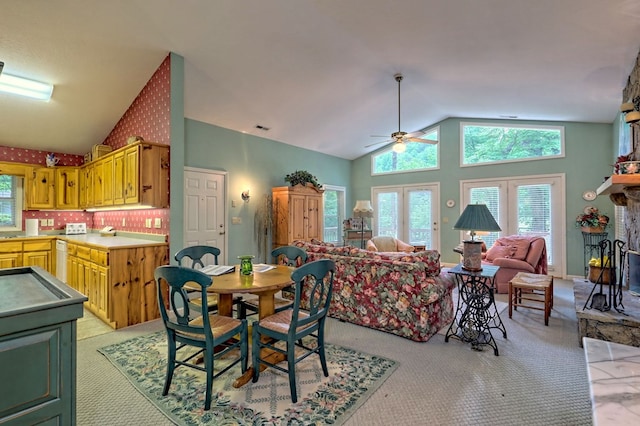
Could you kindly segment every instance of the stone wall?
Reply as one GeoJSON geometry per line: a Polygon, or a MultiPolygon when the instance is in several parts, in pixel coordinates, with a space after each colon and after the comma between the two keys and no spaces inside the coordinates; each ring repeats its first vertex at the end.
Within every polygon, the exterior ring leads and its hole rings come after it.
{"type": "MultiPolygon", "coordinates": [[[[625,190],[625,195],[627,199],[625,213],[625,223],[628,246],[628,250],[640,251],[640,187],[627,187],[625,190]]],[[[639,53],[622,94],[622,102],[633,102],[636,98],[640,98],[640,53],[639,53]]],[[[632,154],[632,160],[640,160],[640,122],[631,124],[631,134],[633,151],[632,154]]]]}

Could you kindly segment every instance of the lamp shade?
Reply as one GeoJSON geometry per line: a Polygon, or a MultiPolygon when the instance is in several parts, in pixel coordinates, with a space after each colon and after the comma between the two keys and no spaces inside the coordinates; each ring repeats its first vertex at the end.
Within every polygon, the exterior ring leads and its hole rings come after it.
{"type": "Polygon", "coordinates": [[[366,217],[368,218],[373,217],[373,208],[371,204],[370,200],[357,200],[354,208],[353,213],[355,217],[366,217]]]}
{"type": "Polygon", "coordinates": [[[397,142],[392,146],[392,150],[397,153],[402,153],[406,151],[406,145],[402,142],[397,142]]]}
{"type": "Polygon", "coordinates": [[[453,229],[458,230],[467,230],[471,231],[472,238],[475,233],[474,231],[501,231],[500,227],[485,204],[468,204],[465,208],[459,219],[455,224],[453,229]]]}
{"type": "Polygon", "coordinates": [[[470,231],[471,239],[463,242],[463,259],[462,268],[471,271],[482,271],[482,261],[481,252],[482,242],[474,240],[477,231],[501,231],[501,229],[485,204],[468,204],[465,208],[462,214],[453,227],[457,230],[466,230],[470,231]]]}

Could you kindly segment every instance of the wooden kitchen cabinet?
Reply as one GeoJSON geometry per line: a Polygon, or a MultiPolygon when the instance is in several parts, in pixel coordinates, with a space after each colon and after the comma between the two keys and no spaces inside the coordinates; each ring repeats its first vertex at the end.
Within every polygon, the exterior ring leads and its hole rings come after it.
{"type": "Polygon", "coordinates": [[[113,159],[113,204],[118,205],[123,205],[125,202],[125,185],[124,176],[125,172],[124,159],[124,152],[125,151],[121,150],[116,152],[112,155],[113,159]]]}
{"type": "Polygon", "coordinates": [[[79,183],[80,169],[77,167],[57,167],[55,171],[56,209],[79,209],[79,183]]]}
{"type": "Polygon", "coordinates": [[[100,160],[93,162],[93,206],[98,207],[103,207],[104,181],[104,162],[101,158],[100,160]]]}
{"type": "Polygon", "coordinates": [[[110,155],[106,155],[101,160],[103,164],[102,171],[103,182],[102,187],[102,198],[103,206],[112,206],[114,203],[114,156],[110,155]]]}
{"type": "Polygon", "coordinates": [[[142,142],[127,147],[124,152],[124,201],[126,206],[136,204],[161,208],[169,208],[169,193],[168,189],[169,173],[169,147],[164,145],[142,142]]]}
{"type": "Polygon", "coordinates": [[[86,208],[94,206],[93,199],[94,201],[93,193],[94,185],[93,181],[94,171],[94,163],[88,163],[80,169],[80,173],[79,202],[79,207],[83,209],[86,208]]]}
{"type": "Polygon", "coordinates": [[[44,240],[23,241],[23,251],[22,266],[39,266],[48,272],[53,274],[53,259],[52,240],[48,239],[44,240]]]}
{"type": "Polygon", "coordinates": [[[164,243],[150,246],[100,249],[80,243],[74,243],[67,246],[68,263],[67,280],[70,286],[88,297],[84,307],[113,328],[121,328],[158,318],[159,314],[156,298],[154,272],[156,267],[168,264],[168,245],[164,243]]]}
{"type": "Polygon", "coordinates": [[[11,241],[7,242],[0,242],[0,269],[17,267],[22,266],[22,256],[23,246],[21,241],[11,241]]]}
{"type": "Polygon", "coordinates": [[[323,190],[308,186],[296,185],[297,186],[278,187],[272,188],[273,208],[273,246],[277,247],[290,244],[293,240],[299,239],[308,241],[312,239],[323,240],[323,190]]]}
{"type": "Polygon", "coordinates": [[[41,167],[32,167],[25,177],[25,207],[27,210],[48,209],[55,209],[55,168],[41,167]]]}

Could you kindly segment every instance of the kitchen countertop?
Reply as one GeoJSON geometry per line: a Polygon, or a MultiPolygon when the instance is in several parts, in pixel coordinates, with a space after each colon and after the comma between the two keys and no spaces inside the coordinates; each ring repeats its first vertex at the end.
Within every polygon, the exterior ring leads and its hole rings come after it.
{"type": "Polygon", "coordinates": [[[163,245],[167,243],[164,240],[166,236],[153,234],[148,238],[141,238],[134,236],[110,236],[104,237],[97,233],[88,233],[86,234],[69,235],[63,234],[46,234],[35,236],[16,236],[0,237],[0,242],[5,241],[24,241],[47,238],[58,239],[64,240],[71,243],[79,243],[88,245],[103,249],[118,248],[127,248],[153,246],[163,245]]]}
{"type": "Polygon", "coordinates": [[[583,345],[587,363],[589,381],[592,404],[594,425],[600,426],[613,425],[625,425],[640,424],[640,348],[591,338],[583,337],[583,345]]]}

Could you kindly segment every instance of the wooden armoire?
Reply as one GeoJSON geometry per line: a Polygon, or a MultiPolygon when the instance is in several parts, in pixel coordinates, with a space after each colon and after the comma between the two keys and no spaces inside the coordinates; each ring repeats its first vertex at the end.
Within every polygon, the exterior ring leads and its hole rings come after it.
{"type": "Polygon", "coordinates": [[[272,188],[273,222],[273,237],[272,242],[273,248],[288,245],[294,240],[300,240],[323,239],[323,190],[310,186],[295,185],[295,186],[276,187],[272,188]]]}

